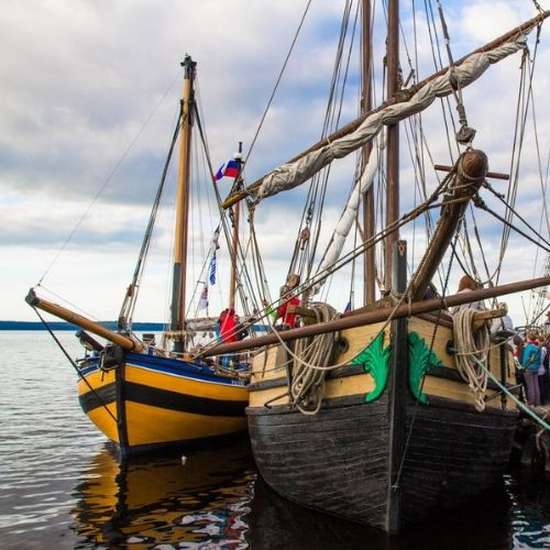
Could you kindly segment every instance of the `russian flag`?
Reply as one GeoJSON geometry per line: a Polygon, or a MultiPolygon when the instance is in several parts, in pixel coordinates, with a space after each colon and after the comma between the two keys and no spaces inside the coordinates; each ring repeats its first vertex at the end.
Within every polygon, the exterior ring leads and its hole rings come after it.
{"type": "Polygon", "coordinates": [[[223,178],[223,177],[236,178],[239,176],[240,170],[239,163],[235,160],[231,160],[226,163],[222,164],[216,173],[214,177],[216,182],[223,178]]]}
{"type": "Polygon", "coordinates": [[[224,171],[224,176],[234,178],[238,177],[239,173],[239,163],[235,160],[230,160],[227,164],[224,171]]]}
{"type": "Polygon", "coordinates": [[[223,163],[220,167],[216,173],[214,178],[216,182],[223,178],[224,176],[223,168],[224,170],[225,163],[223,163]]]}

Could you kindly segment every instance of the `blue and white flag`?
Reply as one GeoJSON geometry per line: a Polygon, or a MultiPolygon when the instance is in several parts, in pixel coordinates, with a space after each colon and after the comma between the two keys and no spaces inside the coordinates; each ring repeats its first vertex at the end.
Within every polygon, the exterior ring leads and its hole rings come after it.
{"type": "Polygon", "coordinates": [[[207,309],[208,307],[208,285],[204,283],[204,286],[200,296],[199,301],[198,307],[200,310],[207,309]]]}
{"type": "Polygon", "coordinates": [[[210,285],[215,285],[216,283],[216,253],[215,250],[212,256],[209,268],[209,273],[208,277],[209,279],[210,285]]]}
{"type": "Polygon", "coordinates": [[[352,309],[352,304],[351,299],[347,304],[345,308],[344,313],[347,313],[351,311],[352,309]]]}

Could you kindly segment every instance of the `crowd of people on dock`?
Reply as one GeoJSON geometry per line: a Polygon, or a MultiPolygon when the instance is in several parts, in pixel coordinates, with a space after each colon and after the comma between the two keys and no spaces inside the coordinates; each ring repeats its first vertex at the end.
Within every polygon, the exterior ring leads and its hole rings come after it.
{"type": "Polygon", "coordinates": [[[524,337],[516,335],[513,340],[516,365],[517,381],[524,386],[527,405],[536,406],[550,404],[550,336],[541,334],[534,331],[529,331],[524,337]]]}

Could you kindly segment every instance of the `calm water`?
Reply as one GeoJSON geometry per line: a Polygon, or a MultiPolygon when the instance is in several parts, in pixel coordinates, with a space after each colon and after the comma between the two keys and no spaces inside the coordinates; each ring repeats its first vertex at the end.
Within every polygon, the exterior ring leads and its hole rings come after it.
{"type": "MultiPolygon", "coordinates": [[[[97,433],[81,411],[76,398],[75,375],[47,334],[28,332],[0,332],[4,376],[0,388],[0,548],[73,548],[242,549],[409,548],[450,549],[550,548],[550,483],[508,476],[499,490],[475,507],[456,513],[444,523],[440,520],[394,539],[388,539],[379,533],[308,511],[284,501],[267,488],[257,476],[247,445],[244,441],[225,448],[190,453],[184,467],[179,456],[140,460],[121,467],[114,459],[102,435],[97,433]]],[[[72,353],[78,354],[80,349],[71,333],[60,333],[60,337],[72,353]]]]}

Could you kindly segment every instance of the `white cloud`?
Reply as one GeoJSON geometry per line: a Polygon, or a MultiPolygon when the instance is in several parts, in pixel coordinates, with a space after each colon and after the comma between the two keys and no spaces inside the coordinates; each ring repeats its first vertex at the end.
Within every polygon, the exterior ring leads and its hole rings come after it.
{"type": "MultiPolygon", "coordinates": [[[[197,0],[154,2],[145,0],[20,2],[6,1],[0,21],[0,44],[6,53],[0,60],[0,191],[0,210],[5,229],[0,245],[3,259],[10,266],[3,271],[1,288],[10,289],[2,300],[0,318],[30,318],[21,298],[45,267],[152,110],[157,109],[108,188],[87,217],[75,239],[52,272],[52,287],[76,303],[95,309],[100,317],[114,317],[133,265],[174,122],[180,87],[179,62],[187,51],[199,62],[199,88],[214,164],[226,159],[234,150],[237,139],[251,140],[305,4],[294,0],[264,2],[197,0]]],[[[321,127],[343,1],[322,0],[313,4],[285,78],[266,121],[247,172],[250,180],[317,140],[321,127]]],[[[478,130],[477,145],[487,151],[493,170],[508,171],[519,73],[519,55],[490,69],[482,80],[464,93],[469,121],[478,130]]],[[[530,2],[447,2],[446,11],[455,58],[533,15],[530,2]]],[[[284,277],[296,233],[304,190],[298,190],[259,206],[256,219],[274,294],[284,277]]],[[[162,212],[139,315],[146,320],[164,315],[172,237],[170,195],[162,212]]],[[[518,208],[537,226],[541,209],[533,208],[540,191],[533,132],[527,132],[518,208]]],[[[334,163],[321,239],[326,242],[349,188],[353,166],[351,161],[334,163]]],[[[548,151],[550,111],[545,95],[550,83],[544,69],[550,61],[543,31],[534,90],[542,154],[548,151]]],[[[449,162],[440,106],[436,103],[424,117],[424,126],[435,162],[449,162]]],[[[511,279],[530,277],[534,248],[513,239],[503,274],[511,279]],[[529,249],[529,261],[519,263],[518,256],[529,249]]],[[[424,15],[419,10],[417,23],[420,77],[434,71],[424,15]]],[[[403,211],[413,206],[413,176],[403,133],[403,211]]],[[[479,225],[487,240],[490,266],[496,265],[496,238],[486,216],[479,216],[479,225]]],[[[332,287],[334,303],[340,307],[347,301],[348,281],[343,275],[332,287]]],[[[213,221],[196,219],[194,227],[197,256],[201,231],[208,240],[213,221]]],[[[355,93],[345,98],[342,120],[347,121],[356,114],[355,93]]],[[[409,51],[413,52],[411,14],[404,9],[403,25],[409,51]]],[[[375,61],[382,59],[383,29],[377,26],[375,61]]],[[[351,64],[352,80],[357,81],[357,60],[351,64]]],[[[376,23],[384,21],[380,5],[376,23]]],[[[403,73],[408,74],[406,59],[403,55],[403,73]]],[[[505,184],[495,182],[495,187],[505,190],[505,184]]],[[[377,79],[378,98],[382,78],[377,79]]]]}

